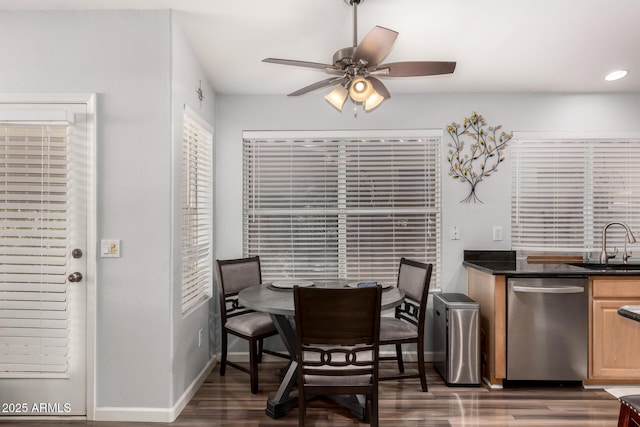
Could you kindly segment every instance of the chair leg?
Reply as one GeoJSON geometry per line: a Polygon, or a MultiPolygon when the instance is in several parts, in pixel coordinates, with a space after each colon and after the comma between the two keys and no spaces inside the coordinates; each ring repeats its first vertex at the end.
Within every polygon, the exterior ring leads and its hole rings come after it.
{"type": "Polygon", "coordinates": [[[259,389],[258,382],[258,361],[259,357],[258,352],[258,344],[256,339],[250,339],[249,342],[250,347],[249,351],[250,363],[250,368],[249,366],[250,373],[251,391],[253,394],[257,394],[259,389]]]}
{"type": "Polygon", "coordinates": [[[428,390],[427,382],[426,377],[426,373],[424,355],[424,348],[423,344],[419,342],[417,345],[418,370],[421,383],[421,387],[423,392],[427,392],[428,390]]]}
{"type": "Polygon", "coordinates": [[[398,368],[400,373],[404,373],[404,366],[402,352],[402,345],[400,344],[396,344],[395,347],[396,347],[396,351],[398,368]]]}
{"type": "Polygon", "coordinates": [[[373,390],[375,391],[369,396],[370,400],[370,406],[369,404],[370,409],[369,422],[371,427],[378,427],[379,423],[379,415],[378,398],[378,394],[377,390],[373,390]]]}
{"type": "Polygon", "coordinates": [[[617,426],[620,427],[628,427],[630,424],[631,409],[626,405],[621,403],[621,405],[619,413],[619,417],[617,426]]]}
{"type": "Polygon", "coordinates": [[[262,362],[263,348],[263,339],[260,339],[258,342],[258,363],[260,363],[262,362]]]}
{"type": "Polygon", "coordinates": [[[221,338],[221,355],[220,372],[220,376],[224,376],[226,371],[227,359],[227,334],[223,327],[221,338]]]}
{"type": "Polygon", "coordinates": [[[298,390],[298,400],[299,422],[299,427],[304,427],[305,423],[306,407],[306,396],[304,392],[304,387],[299,385],[298,390]]]}

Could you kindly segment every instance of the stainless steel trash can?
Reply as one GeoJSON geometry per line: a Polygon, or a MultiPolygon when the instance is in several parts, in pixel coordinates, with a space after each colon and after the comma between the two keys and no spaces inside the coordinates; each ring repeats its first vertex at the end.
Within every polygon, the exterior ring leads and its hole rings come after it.
{"type": "Polygon", "coordinates": [[[481,380],[480,363],[480,331],[479,304],[464,294],[452,293],[434,294],[433,305],[434,313],[433,330],[435,358],[435,367],[448,385],[480,385],[481,380]]]}

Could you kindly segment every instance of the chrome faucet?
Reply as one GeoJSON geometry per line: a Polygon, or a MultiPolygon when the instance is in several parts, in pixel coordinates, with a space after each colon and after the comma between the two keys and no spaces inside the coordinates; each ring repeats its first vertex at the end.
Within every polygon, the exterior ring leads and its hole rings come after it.
{"type": "MultiPolygon", "coordinates": [[[[610,222],[603,227],[602,234],[602,249],[600,257],[600,264],[607,264],[609,259],[614,258],[617,254],[618,250],[614,247],[615,251],[612,253],[607,252],[606,233],[608,228],[613,225],[619,225],[623,227],[626,231],[626,239],[630,243],[635,243],[636,239],[628,225],[622,222],[610,222]]],[[[625,264],[628,258],[630,254],[627,253],[626,246],[626,240],[625,243],[625,252],[623,255],[623,261],[625,264]]]]}

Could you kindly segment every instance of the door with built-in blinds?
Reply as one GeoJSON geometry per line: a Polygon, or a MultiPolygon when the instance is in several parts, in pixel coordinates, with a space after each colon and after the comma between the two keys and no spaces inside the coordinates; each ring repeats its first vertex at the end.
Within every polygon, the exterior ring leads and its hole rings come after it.
{"type": "Polygon", "coordinates": [[[87,104],[15,105],[0,104],[0,416],[17,415],[86,415],[86,277],[86,248],[88,147],[87,104]]]}

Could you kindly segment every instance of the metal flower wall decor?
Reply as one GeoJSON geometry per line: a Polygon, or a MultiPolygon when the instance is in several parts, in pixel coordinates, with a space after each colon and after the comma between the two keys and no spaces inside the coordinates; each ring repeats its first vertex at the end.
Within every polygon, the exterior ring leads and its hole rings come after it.
{"type": "Polygon", "coordinates": [[[513,136],[503,131],[498,135],[502,125],[486,128],[486,123],[482,115],[473,112],[469,118],[465,117],[462,125],[454,122],[445,128],[454,142],[448,144],[449,149],[447,159],[450,164],[449,176],[468,184],[472,187],[469,194],[462,202],[482,202],[476,195],[477,185],[497,170],[498,166],[504,159],[504,150],[513,136]],[[470,145],[466,144],[464,139],[470,139],[470,145]]]}

